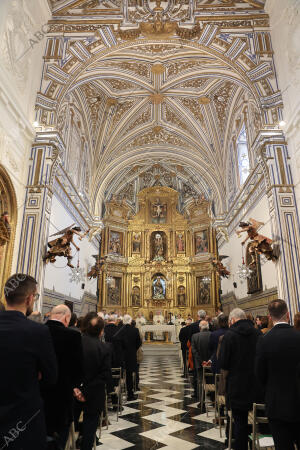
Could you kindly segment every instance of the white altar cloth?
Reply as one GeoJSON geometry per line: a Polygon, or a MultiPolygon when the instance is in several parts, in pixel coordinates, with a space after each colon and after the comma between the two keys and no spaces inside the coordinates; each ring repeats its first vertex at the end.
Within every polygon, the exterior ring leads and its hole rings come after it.
{"type": "Polygon", "coordinates": [[[143,333],[144,334],[146,332],[167,332],[170,334],[170,338],[171,342],[175,343],[176,341],[176,329],[175,325],[159,324],[155,325],[143,325],[141,326],[141,330],[143,333]]]}

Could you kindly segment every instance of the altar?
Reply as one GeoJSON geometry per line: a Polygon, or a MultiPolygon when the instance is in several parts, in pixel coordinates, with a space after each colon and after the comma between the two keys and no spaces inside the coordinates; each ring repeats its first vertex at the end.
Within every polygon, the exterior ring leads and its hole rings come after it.
{"type": "Polygon", "coordinates": [[[169,343],[169,333],[170,335],[170,341],[173,343],[177,342],[176,341],[176,329],[175,325],[156,324],[158,325],[143,325],[141,326],[141,330],[146,339],[146,333],[148,333],[147,340],[149,343],[150,339],[150,334],[151,332],[155,333],[156,332],[165,333],[165,341],[169,343]]]}

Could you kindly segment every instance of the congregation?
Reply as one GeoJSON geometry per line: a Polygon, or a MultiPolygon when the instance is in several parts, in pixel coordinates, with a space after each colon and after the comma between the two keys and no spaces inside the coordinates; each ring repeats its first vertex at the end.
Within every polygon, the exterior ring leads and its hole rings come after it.
{"type": "MultiPolygon", "coordinates": [[[[96,432],[105,407],[106,397],[110,393],[112,410],[122,410],[116,388],[116,379],[112,375],[113,368],[120,368],[126,379],[127,401],[136,400],[139,387],[139,366],[143,336],[133,319],[126,313],[122,318],[113,312],[90,312],[78,319],[65,304],[55,306],[45,321],[39,313],[33,312],[34,304],[38,297],[36,280],[29,275],[15,274],[7,280],[4,291],[7,305],[0,313],[0,354],[4,369],[1,373],[0,432],[1,436],[0,447],[16,450],[65,449],[72,423],[78,433],[76,447],[85,450],[92,450],[95,442],[96,432]],[[83,411],[83,421],[79,420],[83,411]]],[[[236,450],[248,450],[248,413],[254,403],[265,403],[269,430],[273,437],[276,450],[293,450],[300,447],[300,339],[298,314],[294,320],[295,326],[291,326],[287,304],[281,299],[270,301],[268,308],[269,325],[261,316],[254,319],[239,308],[233,309],[227,318],[220,309],[214,319],[209,318],[204,310],[199,310],[195,323],[190,316],[183,323],[179,334],[184,372],[182,376],[191,380],[194,391],[194,398],[200,401],[198,407],[202,413],[208,406],[206,400],[202,398],[203,370],[208,367],[213,378],[218,373],[223,383],[226,402],[220,413],[225,418],[231,411],[233,422],[233,439],[229,446],[236,450]]],[[[136,321],[143,321],[140,315],[136,321]]],[[[228,426],[226,431],[227,439],[229,431],[228,426]]]]}

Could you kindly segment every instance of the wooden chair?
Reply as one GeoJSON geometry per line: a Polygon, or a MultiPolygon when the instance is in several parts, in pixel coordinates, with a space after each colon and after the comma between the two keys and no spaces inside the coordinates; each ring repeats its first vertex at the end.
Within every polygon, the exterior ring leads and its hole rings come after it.
{"type": "Polygon", "coordinates": [[[200,408],[201,412],[203,410],[203,406],[205,406],[207,415],[208,417],[208,410],[207,405],[215,405],[215,401],[209,400],[207,400],[207,394],[210,393],[215,392],[215,384],[211,383],[211,379],[213,376],[211,369],[211,367],[207,366],[203,366],[202,368],[203,372],[202,379],[201,393],[200,400],[200,408]]]}
{"type": "Polygon", "coordinates": [[[249,413],[248,419],[248,423],[252,423],[252,433],[251,437],[252,441],[252,450],[270,449],[274,449],[275,447],[274,446],[268,447],[262,447],[259,442],[261,438],[265,437],[269,437],[272,435],[266,435],[259,433],[259,425],[262,424],[267,424],[268,422],[268,418],[264,415],[258,415],[258,412],[261,412],[265,414],[265,406],[266,405],[262,404],[253,403],[253,409],[252,414],[249,413]]]}
{"type": "Polygon", "coordinates": [[[226,404],[225,395],[219,394],[219,390],[220,380],[221,375],[216,373],[215,378],[215,419],[219,421],[218,422],[220,433],[220,437],[222,437],[222,419],[226,420],[227,419],[228,421],[228,415],[226,414],[223,416],[221,416],[221,408],[223,405],[224,409],[225,412],[226,408],[226,404]]]}

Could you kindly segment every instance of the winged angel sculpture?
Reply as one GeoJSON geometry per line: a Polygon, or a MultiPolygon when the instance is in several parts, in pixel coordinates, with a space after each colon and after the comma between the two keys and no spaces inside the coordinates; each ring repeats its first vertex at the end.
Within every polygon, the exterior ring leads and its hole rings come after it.
{"type": "Polygon", "coordinates": [[[61,236],[47,243],[49,248],[43,259],[46,263],[53,263],[56,261],[56,257],[61,256],[67,258],[67,265],[71,268],[75,268],[71,263],[72,257],[73,259],[71,245],[72,243],[78,252],[81,249],[73,242],[74,235],[78,235],[80,241],[88,234],[90,230],[87,230],[85,233],[81,234],[81,227],[74,227],[75,224],[72,225],[64,229],[59,231],[51,236],[61,236]]]}

